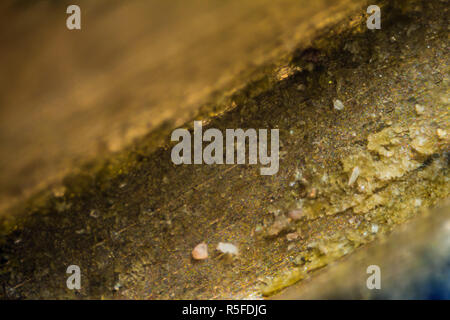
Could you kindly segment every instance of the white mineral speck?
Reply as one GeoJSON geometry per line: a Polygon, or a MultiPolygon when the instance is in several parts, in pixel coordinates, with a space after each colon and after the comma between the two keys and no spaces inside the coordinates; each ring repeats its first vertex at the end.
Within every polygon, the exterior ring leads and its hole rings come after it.
{"type": "Polygon", "coordinates": [[[217,250],[222,252],[223,253],[227,253],[233,255],[237,255],[238,253],[238,248],[234,245],[230,243],[226,243],[220,242],[219,243],[217,247],[217,250]]]}
{"type": "Polygon", "coordinates": [[[416,206],[414,207],[420,207],[422,204],[422,200],[418,198],[419,199],[415,199],[414,205],[416,206]]]}
{"type": "Polygon", "coordinates": [[[353,170],[349,179],[348,184],[350,186],[354,185],[353,184],[357,179],[360,173],[360,171],[359,167],[355,166],[353,170]]]}
{"type": "Polygon", "coordinates": [[[377,233],[379,228],[377,224],[372,224],[371,228],[371,232],[373,233],[377,233]]]}
{"type": "Polygon", "coordinates": [[[416,104],[415,107],[416,113],[420,115],[423,114],[424,114],[425,111],[425,107],[419,104],[416,104]]]}
{"type": "Polygon", "coordinates": [[[334,109],[339,110],[345,109],[344,108],[344,104],[338,99],[334,99],[333,101],[334,109]]]}
{"type": "Polygon", "coordinates": [[[436,131],[437,134],[440,139],[445,139],[447,134],[446,135],[446,130],[445,130],[438,128],[436,131]]]}
{"type": "Polygon", "coordinates": [[[302,179],[303,177],[302,171],[300,169],[296,169],[295,173],[294,177],[295,175],[295,180],[298,181],[302,179]]]}

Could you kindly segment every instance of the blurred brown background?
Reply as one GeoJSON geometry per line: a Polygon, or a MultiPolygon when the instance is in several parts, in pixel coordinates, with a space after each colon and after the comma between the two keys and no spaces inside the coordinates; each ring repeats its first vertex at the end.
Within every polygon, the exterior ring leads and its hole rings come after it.
{"type": "Polygon", "coordinates": [[[237,0],[109,1],[103,0],[70,2],[60,1],[9,1],[0,3],[0,36],[2,47],[0,54],[0,197],[0,211],[34,191],[56,181],[69,170],[83,161],[91,159],[104,152],[115,151],[169,119],[173,120],[174,126],[189,120],[193,113],[215,90],[224,88],[244,70],[248,70],[282,53],[290,50],[314,31],[352,8],[359,1],[257,0],[237,0]],[[70,4],[78,4],[82,10],[81,30],[69,31],[66,27],[66,7],[70,4]]]}

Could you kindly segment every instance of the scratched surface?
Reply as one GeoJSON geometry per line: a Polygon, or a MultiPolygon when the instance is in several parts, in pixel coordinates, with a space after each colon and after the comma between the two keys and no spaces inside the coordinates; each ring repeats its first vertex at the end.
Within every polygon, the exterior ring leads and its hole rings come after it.
{"type": "Polygon", "coordinates": [[[219,0],[169,1],[79,1],[82,11],[82,31],[68,31],[65,26],[65,1],[9,1],[0,3],[0,37],[2,44],[0,55],[0,67],[2,74],[0,81],[0,211],[48,185],[59,181],[62,176],[84,161],[100,157],[111,151],[117,151],[137,137],[142,136],[169,120],[172,127],[184,123],[219,90],[234,90],[247,81],[254,68],[308,40],[310,35],[354,8],[359,1],[301,0],[264,1],[237,0],[224,2],[219,0]]]}
{"type": "Polygon", "coordinates": [[[313,283],[316,272],[323,268],[333,268],[334,263],[387,238],[390,233],[449,196],[448,137],[435,129],[449,130],[448,3],[424,1],[383,2],[383,32],[367,31],[362,14],[353,13],[327,28],[306,49],[301,45],[290,52],[285,59],[278,55],[260,70],[261,78],[237,89],[232,95],[217,95],[214,105],[204,109],[205,127],[224,128],[280,128],[280,172],[273,176],[261,176],[257,165],[174,166],[170,161],[169,126],[157,130],[116,154],[97,161],[65,177],[64,187],[30,199],[14,209],[23,220],[9,221],[1,236],[0,295],[7,298],[91,298],[192,299],[263,298],[310,277],[313,283]],[[66,267],[72,264],[80,265],[83,281],[81,290],[71,291],[66,286],[66,267]],[[193,261],[191,250],[200,242],[207,242],[210,256],[206,261],[193,261]],[[222,256],[215,248],[219,242],[231,242],[240,249],[237,257],[222,256]],[[308,210],[302,219],[279,226],[293,205],[308,210]],[[347,183],[353,164],[361,167],[361,176],[353,186],[347,183]],[[396,179],[372,179],[374,175],[391,173],[395,169],[396,179]],[[344,103],[344,110],[333,109],[333,102],[337,97],[344,103]],[[370,194],[365,192],[366,182],[371,179],[375,186],[370,194]],[[389,157],[386,148],[399,151],[389,157]],[[165,143],[160,149],[155,142],[160,140],[165,143]],[[294,239],[287,237],[291,232],[298,235],[294,239]]]}

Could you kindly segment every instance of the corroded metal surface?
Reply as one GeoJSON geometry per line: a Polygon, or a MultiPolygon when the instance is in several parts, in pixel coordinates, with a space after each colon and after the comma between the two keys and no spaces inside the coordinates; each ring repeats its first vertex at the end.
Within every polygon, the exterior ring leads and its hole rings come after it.
{"type": "Polygon", "coordinates": [[[280,171],[274,176],[262,176],[256,165],[173,165],[170,159],[171,145],[168,141],[171,126],[163,127],[113,156],[89,164],[65,178],[63,188],[38,195],[14,209],[20,221],[6,220],[2,250],[1,276],[4,298],[128,298],[169,299],[262,298],[311,276],[312,284],[317,271],[359,251],[365,250],[426,209],[440,203],[449,196],[448,170],[449,126],[448,3],[444,1],[383,2],[383,30],[367,30],[364,14],[355,14],[322,31],[307,48],[302,46],[258,70],[260,77],[230,94],[219,95],[216,101],[202,110],[194,119],[205,119],[205,126],[223,130],[227,128],[278,128],[280,132],[280,171]],[[82,289],[75,292],[66,288],[66,267],[72,264],[80,265],[83,276],[82,289]],[[201,242],[206,242],[210,254],[206,260],[193,261],[191,251],[201,242]],[[224,255],[215,249],[219,242],[233,243],[240,251],[234,256],[224,255]],[[158,147],[158,141],[166,142],[163,147],[158,147]]]}
{"type": "Polygon", "coordinates": [[[218,95],[236,90],[258,75],[254,73],[257,66],[272,62],[298,45],[307,43],[312,35],[357,7],[363,1],[295,0],[269,1],[240,0],[228,1],[215,0],[173,1],[132,1],[82,0],[76,3],[82,8],[82,30],[69,32],[65,26],[66,12],[65,2],[57,1],[32,1],[6,0],[0,4],[2,49],[0,53],[0,66],[2,73],[0,86],[0,216],[4,209],[51,184],[57,184],[65,174],[85,161],[104,156],[110,152],[117,151],[161,125],[178,126],[191,119],[201,106],[216,102],[218,95]]]}
{"type": "Polygon", "coordinates": [[[323,269],[311,277],[274,296],[274,299],[432,299],[450,299],[450,257],[448,253],[450,249],[450,210],[448,202],[423,214],[404,225],[381,241],[376,241],[369,246],[364,247],[333,265],[323,269]],[[381,290],[367,290],[366,282],[368,277],[367,268],[372,265],[377,265],[381,272],[381,290]]]}

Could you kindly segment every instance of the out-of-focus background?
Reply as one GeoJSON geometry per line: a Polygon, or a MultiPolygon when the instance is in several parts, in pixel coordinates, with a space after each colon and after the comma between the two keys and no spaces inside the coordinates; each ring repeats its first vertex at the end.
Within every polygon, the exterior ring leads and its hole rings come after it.
{"type": "Polygon", "coordinates": [[[35,191],[56,181],[76,165],[109,151],[115,151],[170,119],[173,126],[181,124],[191,118],[197,108],[207,101],[212,93],[227,86],[238,74],[243,83],[246,78],[241,73],[289,50],[301,41],[307,42],[308,37],[318,28],[343,15],[359,1],[306,0],[258,1],[246,0],[222,1],[218,0],[166,1],[76,1],[81,8],[81,30],[69,31],[66,27],[66,7],[73,2],[61,1],[33,1],[7,0],[0,3],[0,39],[2,46],[0,55],[0,211],[35,191]]]}

